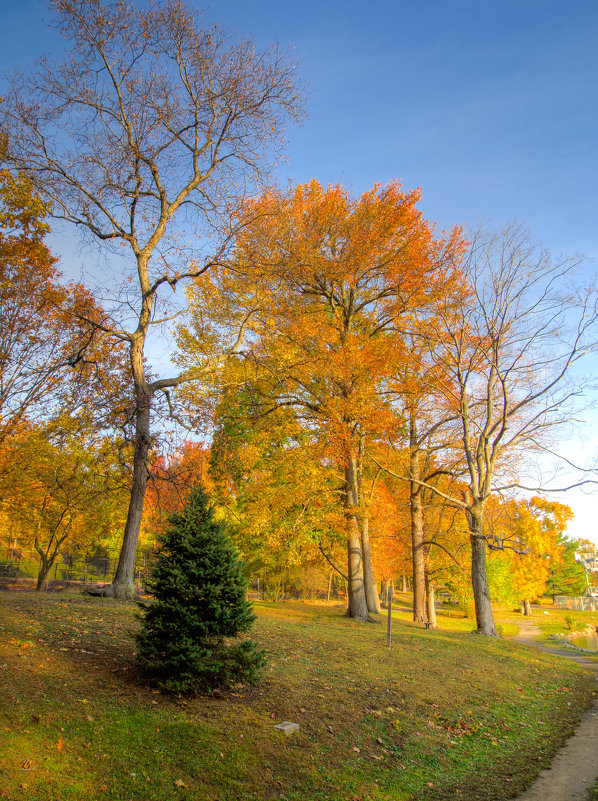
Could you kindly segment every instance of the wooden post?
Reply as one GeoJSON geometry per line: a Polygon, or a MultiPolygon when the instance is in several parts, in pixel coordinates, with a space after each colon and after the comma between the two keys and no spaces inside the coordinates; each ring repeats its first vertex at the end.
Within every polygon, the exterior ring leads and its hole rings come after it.
{"type": "Polygon", "coordinates": [[[387,647],[391,647],[391,636],[392,614],[392,604],[393,592],[392,581],[388,587],[388,596],[387,594],[388,602],[388,608],[387,631],[387,647]]]}

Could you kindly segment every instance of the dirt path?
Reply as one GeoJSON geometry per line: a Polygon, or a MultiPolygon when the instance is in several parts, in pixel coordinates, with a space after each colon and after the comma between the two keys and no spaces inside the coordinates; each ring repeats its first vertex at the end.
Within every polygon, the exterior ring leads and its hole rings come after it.
{"type": "MultiPolygon", "coordinates": [[[[581,720],[574,734],[557,753],[548,769],[543,770],[538,778],[528,790],[518,797],[517,801],[587,801],[590,791],[598,776],[598,697],[581,720]]],[[[512,638],[523,644],[539,648],[544,651],[570,659],[594,671],[598,681],[598,660],[580,653],[572,652],[538,643],[534,638],[542,633],[532,621],[518,621],[520,628],[519,636],[512,638]]]]}

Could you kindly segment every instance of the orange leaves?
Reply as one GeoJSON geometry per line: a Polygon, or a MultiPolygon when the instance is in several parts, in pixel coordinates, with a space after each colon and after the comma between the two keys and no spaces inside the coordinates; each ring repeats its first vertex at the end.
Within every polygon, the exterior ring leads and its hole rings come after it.
{"type": "Polygon", "coordinates": [[[410,359],[400,332],[409,316],[429,300],[462,245],[458,231],[445,240],[434,240],[431,227],[416,208],[420,191],[403,192],[399,184],[377,185],[356,199],[339,185],[324,188],[315,179],[286,195],[273,189],[253,201],[246,210],[247,224],[237,243],[236,256],[239,273],[246,271],[249,281],[262,287],[265,304],[260,313],[259,340],[252,353],[270,376],[276,376],[276,394],[308,410],[339,458],[350,444],[357,425],[371,432],[382,432],[394,424],[393,416],[380,391],[401,364],[410,359]]]}

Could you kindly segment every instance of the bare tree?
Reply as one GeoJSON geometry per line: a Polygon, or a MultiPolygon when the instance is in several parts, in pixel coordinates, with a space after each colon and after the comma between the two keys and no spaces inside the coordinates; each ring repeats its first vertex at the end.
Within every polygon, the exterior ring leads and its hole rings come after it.
{"type": "MultiPolygon", "coordinates": [[[[213,356],[200,366],[167,378],[156,378],[148,372],[146,343],[152,327],[166,325],[182,308],[168,306],[162,293],[176,290],[183,281],[195,278],[223,259],[233,233],[232,220],[243,195],[261,179],[270,147],[281,142],[282,126],[289,115],[296,118],[300,108],[294,67],[275,50],[260,55],[249,41],[237,43],[215,25],[201,29],[192,11],[178,0],[160,0],[145,11],[123,2],[103,4],[100,0],[54,0],[57,25],[72,47],[62,65],[44,58],[34,74],[15,77],[3,107],[3,122],[9,133],[9,165],[27,174],[56,217],[74,225],[103,247],[110,271],[123,285],[112,306],[112,324],[104,326],[107,333],[128,344],[134,395],[134,466],[130,506],[119,563],[113,585],[115,597],[133,597],[134,562],[147,482],[147,459],[151,441],[151,413],[158,393],[166,397],[180,384],[215,370],[225,354],[213,356]]],[[[227,350],[236,350],[242,338],[243,328],[227,350]]]]}
{"type": "Polygon", "coordinates": [[[584,403],[583,393],[573,374],[578,361],[596,347],[595,326],[598,316],[595,291],[577,284],[579,262],[567,259],[555,260],[539,245],[533,242],[525,228],[514,223],[497,235],[480,231],[474,234],[463,267],[466,282],[463,293],[451,293],[428,320],[424,330],[418,334],[434,367],[429,391],[432,396],[443,396],[435,429],[437,437],[446,429],[444,453],[437,455],[440,471],[454,479],[452,491],[412,474],[399,475],[371,455],[373,460],[396,478],[423,486],[465,513],[470,537],[473,589],[478,633],[496,637],[486,570],[486,550],[515,547],[486,525],[485,510],[490,495],[518,489],[541,491],[543,487],[526,483],[523,472],[546,453],[558,454],[558,439],[574,421],[575,413],[584,403]]]}
{"type": "MultiPolygon", "coordinates": [[[[467,488],[461,496],[449,499],[466,513],[472,553],[472,579],[478,632],[496,636],[486,573],[486,547],[502,549],[506,544],[485,526],[485,506],[491,494],[525,487],[523,472],[532,459],[553,448],[583,401],[579,385],[573,380],[573,367],[595,346],[596,298],[594,292],[576,285],[578,263],[574,260],[556,260],[532,239],[521,225],[511,225],[496,236],[480,232],[474,234],[464,268],[471,290],[465,301],[456,305],[448,302],[430,325],[427,338],[445,399],[460,423],[459,454],[464,459],[467,488]]],[[[438,494],[443,494],[435,487],[429,487],[438,494]]]]}

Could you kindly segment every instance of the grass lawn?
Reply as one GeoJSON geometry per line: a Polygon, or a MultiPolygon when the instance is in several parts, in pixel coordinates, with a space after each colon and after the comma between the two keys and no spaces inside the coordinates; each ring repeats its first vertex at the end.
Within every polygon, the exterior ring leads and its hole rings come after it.
{"type": "Polygon", "coordinates": [[[545,641],[552,634],[566,634],[571,633],[569,627],[571,622],[581,628],[589,624],[594,626],[598,626],[598,612],[594,612],[560,609],[553,607],[552,604],[538,608],[533,606],[533,616],[527,619],[540,628],[542,633],[538,638],[539,641],[545,641]]]}
{"type": "Polygon", "coordinates": [[[38,801],[101,799],[132,801],[292,799],[298,801],[379,801],[409,799],[504,799],[514,796],[535,777],[574,726],[595,689],[591,676],[572,663],[502,640],[491,640],[470,634],[472,622],[440,616],[441,631],[428,631],[413,625],[399,608],[395,617],[392,649],[385,648],[385,627],[356,623],[343,617],[339,607],[302,603],[258,603],[254,636],[267,651],[268,663],[261,685],[220,697],[168,698],[141,684],[133,663],[134,647],[128,633],[136,628],[135,607],[106,599],[7,592],[0,594],[0,798],[38,801]],[[272,727],[285,719],[301,724],[298,734],[288,738],[272,727]]]}

